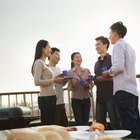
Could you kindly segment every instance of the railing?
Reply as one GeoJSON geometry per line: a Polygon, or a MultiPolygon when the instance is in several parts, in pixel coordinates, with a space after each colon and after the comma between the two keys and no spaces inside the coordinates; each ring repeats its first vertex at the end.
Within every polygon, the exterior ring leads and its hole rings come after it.
{"type": "MultiPolygon", "coordinates": [[[[16,92],[4,93],[0,93],[0,108],[3,107],[7,107],[20,106],[29,107],[31,110],[31,115],[34,116],[38,116],[40,115],[38,107],[37,99],[39,92],[40,91],[30,91],[26,92],[16,92]],[[14,103],[12,103],[11,99],[13,95],[14,97],[14,103]],[[19,100],[18,96],[22,96],[20,101],[19,100]],[[4,105],[4,103],[5,102],[8,104],[4,105]],[[4,97],[8,97],[6,98],[4,100],[4,97]],[[34,96],[36,96],[36,100],[35,98],[34,96]],[[30,101],[29,99],[30,96],[30,101]]],[[[68,104],[66,104],[67,114],[68,117],[71,121],[73,117],[73,115],[71,107],[71,92],[66,89],[68,88],[64,88],[64,92],[66,92],[68,100],[68,104]]],[[[94,103],[92,91],[91,92],[91,105],[92,103],[91,107],[92,117],[94,114],[94,103]]]]}
{"type": "MultiPolygon", "coordinates": [[[[40,115],[37,102],[37,98],[39,93],[39,91],[30,91],[28,92],[16,92],[4,93],[0,93],[0,108],[3,107],[19,106],[23,106],[28,107],[31,109],[31,115],[33,116],[40,115]],[[14,98],[14,102],[12,105],[11,100],[11,96],[15,96],[14,98]],[[19,103],[19,99],[18,96],[22,96],[22,98],[20,102],[19,103]],[[7,105],[3,105],[3,102],[7,102],[7,105]],[[7,97],[5,100],[2,98],[7,97]],[[29,99],[30,97],[30,101],[29,99]],[[35,99],[36,97],[36,101],[35,99]]],[[[71,99],[71,95],[70,91],[66,90],[68,89],[66,88],[63,90],[66,91],[68,95],[68,108],[67,108],[69,113],[68,117],[71,119],[73,118],[73,114],[71,108],[71,102],[70,97],[71,99]]],[[[94,116],[93,119],[95,118],[94,105],[94,100],[92,90],[91,93],[91,105],[92,103],[91,108],[92,116],[94,116]]],[[[136,77],[137,78],[140,80],[140,74],[137,74],[136,77]]]]}
{"type": "Polygon", "coordinates": [[[31,115],[33,116],[38,115],[40,114],[36,114],[35,111],[35,107],[37,107],[36,104],[37,101],[34,100],[35,97],[32,96],[36,96],[37,98],[39,91],[30,91],[28,92],[16,92],[4,93],[0,93],[0,107],[7,107],[20,106],[29,107],[31,110],[31,115]],[[11,97],[14,96],[14,101],[12,104],[11,97]],[[22,96],[20,101],[19,100],[18,96],[22,96]],[[30,102],[29,100],[30,97],[30,102]]]}

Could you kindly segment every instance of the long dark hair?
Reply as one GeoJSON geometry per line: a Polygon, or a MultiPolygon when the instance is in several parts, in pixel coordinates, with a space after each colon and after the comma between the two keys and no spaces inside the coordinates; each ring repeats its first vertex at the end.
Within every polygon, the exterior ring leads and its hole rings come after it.
{"type": "Polygon", "coordinates": [[[72,61],[73,60],[75,55],[77,54],[81,54],[79,52],[75,52],[71,54],[71,69],[74,67],[74,63],[72,61]]]}
{"type": "Polygon", "coordinates": [[[49,43],[49,42],[45,40],[42,40],[38,41],[38,42],[36,46],[35,54],[34,59],[31,70],[32,76],[33,74],[33,67],[36,60],[41,58],[42,56],[42,52],[43,48],[45,48],[49,43]]]}

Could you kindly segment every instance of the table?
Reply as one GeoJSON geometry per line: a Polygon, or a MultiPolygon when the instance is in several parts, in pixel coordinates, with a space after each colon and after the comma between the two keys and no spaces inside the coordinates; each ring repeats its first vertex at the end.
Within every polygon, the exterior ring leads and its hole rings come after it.
{"type": "MultiPolygon", "coordinates": [[[[0,140],[6,140],[8,135],[13,131],[16,130],[20,130],[18,129],[11,129],[7,130],[1,130],[0,133],[0,140]]],[[[21,128],[19,129],[21,130],[25,130],[34,132],[41,126],[37,126],[35,127],[21,128]]],[[[124,140],[133,140],[135,139],[126,138],[121,139],[124,140]]]]}

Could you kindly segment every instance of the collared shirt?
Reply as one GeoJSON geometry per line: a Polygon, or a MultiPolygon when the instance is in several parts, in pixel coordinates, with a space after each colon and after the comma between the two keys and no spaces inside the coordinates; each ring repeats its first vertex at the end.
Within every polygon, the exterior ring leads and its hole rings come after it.
{"type": "Polygon", "coordinates": [[[135,59],[136,61],[135,53],[134,49],[126,42],[121,38],[115,44],[113,48],[112,57],[112,66],[109,71],[111,77],[112,76],[113,76],[114,88],[114,95],[117,91],[122,90],[123,90],[137,96],[138,95],[137,90],[136,78],[135,65],[135,59]]]}
{"type": "MultiPolygon", "coordinates": [[[[106,101],[112,98],[113,94],[113,81],[107,81],[99,82],[95,81],[96,86],[97,88],[96,87],[97,91],[96,89],[97,97],[97,101],[101,102],[106,101]]],[[[102,61],[100,56],[95,64],[94,70],[95,74],[97,77],[102,75],[102,71],[101,70],[103,67],[107,67],[107,69],[111,69],[110,68],[112,64],[111,63],[111,55],[108,54],[108,52],[102,61]]]]}
{"type": "MultiPolygon", "coordinates": [[[[56,91],[57,95],[56,93],[57,100],[56,101],[56,105],[63,104],[64,104],[63,90],[63,85],[61,84],[55,83],[55,87],[56,91]]],[[[58,75],[62,74],[62,72],[60,68],[58,67],[53,67],[49,66],[49,68],[53,71],[54,77],[58,76],[58,75]]]]}
{"type": "MultiPolygon", "coordinates": [[[[89,83],[89,88],[84,87],[79,81],[76,85],[76,86],[73,87],[73,83],[74,81],[72,80],[68,82],[68,89],[72,91],[71,98],[80,99],[88,98],[89,96],[89,90],[93,88],[93,83],[90,81],[85,81],[88,85],[89,83]]],[[[79,77],[80,76],[81,80],[84,80],[88,78],[89,74],[91,74],[90,70],[85,68],[82,68],[81,74],[79,75],[77,74],[77,70],[74,68],[72,68],[72,69],[68,71],[68,76],[77,77],[79,77]]]]}

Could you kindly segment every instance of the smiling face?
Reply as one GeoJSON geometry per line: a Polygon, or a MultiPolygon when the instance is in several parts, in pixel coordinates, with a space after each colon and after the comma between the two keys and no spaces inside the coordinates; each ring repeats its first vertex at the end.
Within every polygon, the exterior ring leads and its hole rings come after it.
{"type": "Polygon", "coordinates": [[[56,64],[58,64],[58,63],[60,60],[60,53],[57,51],[53,52],[50,56],[50,61],[51,61],[56,64]]]}
{"type": "Polygon", "coordinates": [[[44,48],[42,50],[42,55],[46,56],[44,57],[49,57],[51,53],[51,49],[49,44],[44,48]]]}
{"type": "Polygon", "coordinates": [[[95,45],[97,53],[100,54],[105,53],[107,50],[107,44],[103,44],[103,42],[99,40],[97,40],[95,45]]]}
{"type": "Polygon", "coordinates": [[[72,61],[74,64],[74,66],[80,66],[82,62],[82,59],[81,54],[77,54],[79,53],[75,54],[72,61]]]}
{"type": "Polygon", "coordinates": [[[109,39],[111,43],[111,44],[115,44],[118,39],[120,38],[118,34],[117,33],[117,32],[111,30],[109,34],[109,39]]]}

